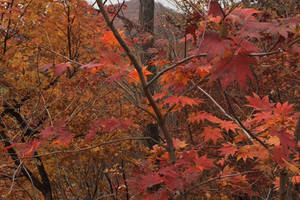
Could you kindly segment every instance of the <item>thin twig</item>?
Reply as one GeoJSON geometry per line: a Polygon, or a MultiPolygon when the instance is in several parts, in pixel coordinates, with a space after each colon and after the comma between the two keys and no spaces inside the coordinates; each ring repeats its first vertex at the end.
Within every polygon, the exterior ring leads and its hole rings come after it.
{"type": "Polygon", "coordinates": [[[150,137],[133,137],[129,138],[124,138],[113,140],[106,142],[105,142],[88,147],[75,150],[59,151],[55,151],[43,154],[41,154],[34,156],[30,156],[24,158],[41,157],[52,155],[64,153],[76,153],[91,150],[98,147],[111,144],[117,143],[125,141],[142,140],[154,140],[150,137]]]}
{"type": "MultiPolygon", "coordinates": [[[[242,127],[243,131],[253,139],[260,143],[264,148],[268,150],[269,153],[270,151],[267,145],[261,140],[246,128],[244,125],[239,119],[236,114],[234,110],[227,94],[224,90],[223,93],[225,97],[227,103],[229,107],[229,109],[232,114],[234,118],[237,122],[240,127],[242,127]]],[[[219,82],[220,84],[220,81],[219,82]]]]}
{"type": "Polygon", "coordinates": [[[12,191],[16,180],[16,176],[18,172],[22,166],[23,164],[23,160],[21,160],[21,161],[17,168],[14,172],[13,174],[12,181],[10,188],[7,194],[3,196],[8,196],[12,191]]]}
{"type": "Polygon", "coordinates": [[[147,87],[147,88],[161,76],[166,72],[186,62],[194,58],[201,57],[205,57],[208,55],[206,54],[200,54],[196,55],[190,56],[170,66],[166,68],[160,72],[158,72],[156,76],[151,79],[151,81],[149,81],[146,87],[147,87]]]}
{"type": "Polygon", "coordinates": [[[251,173],[255,173],[257,171],[246,171],[244,172],[243,172],[235,174],[231,174],[217,177],[209,179],[193,186],[187,189],[182,195],[185,195],[190,192],[190,191],[195,189],[201,186],[209,183],[214,181],[224,179],[238,176],[251,173]]]}
{"type": "MultiPolygon", "coordinates": [[[[228,114],[216,100],[209,94],[203,89],[199,86],[196,87],[209,98],[220,110],[227,118],[234,122],[241,128],[248,139],[252,141],[253,140],[249,133],[243,128],[236,119],[228,114]]],[[[193,82],[192,83],[195,85],[193,82]]]]}

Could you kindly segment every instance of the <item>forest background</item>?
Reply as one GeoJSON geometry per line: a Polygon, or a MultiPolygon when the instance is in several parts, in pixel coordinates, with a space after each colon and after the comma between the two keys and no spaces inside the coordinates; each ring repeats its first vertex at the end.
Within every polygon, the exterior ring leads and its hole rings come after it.
{"type": "Polygon", "coordinates": [[[300,175],[299,151],[300,125],[299,114],[300,78],[300,6],[298,0],[266,0],[256,1],[244,0],[239,2],[227,0],[181,1],[172,0],[180,12],[165,8],[151,0],[134,0],[113,5],[108,1],[95,0],[96,9],[83,0],[0,0],[0,92],[1,96],[0,109],[0,199],[81,199],[234,199],[281,199],[299,199],[300,175]]]}

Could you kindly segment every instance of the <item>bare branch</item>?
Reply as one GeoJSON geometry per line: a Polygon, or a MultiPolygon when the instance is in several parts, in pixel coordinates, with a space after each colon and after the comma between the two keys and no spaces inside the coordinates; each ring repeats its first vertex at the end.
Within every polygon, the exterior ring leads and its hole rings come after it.
{"type": "Polygon", "coordinates": [[[185,191],[182,195],[184,195],[190,192],[190,191],[195,189],[203,185],[205,185],[211,182],[212,182],[223,179],[234,177],[242,175],[251,173],[255,173],[257,171],[246,171],[244,172],[243,172],[235,174],[231,174],[217,177],[209,179],[193,186],[189,188],[186,190],[185,191]]]}
{"type": "Polygon", "coordinates": [[[121,36],[111,21],[106,10],[103,5],[102,0],[97,0],[98,7],[99,7],[102,14],[107,24],[113,33],[115,38],[116,38],[119,43],[126,53],[133,65],[137,72],[145,95],[148,100],[150,105],[153,109],[157,118],[157,121],[163,133],[167,143],[167,150],[170,155],[171,162],[175,162],[176,159],[175,150],[173,143],[172,138],[166,126],[165,122],[165,118],[161,112],[153,98],[149,89],[147,86],[147,83],[145,77],[143,73],[143,68],[141,64],[121,36]]]}
{"type": "Polygon", "coordinates": [[[166,72],[188,61],[189,61],[194,58],[201,57],[205,57],[208,55],[206,54],[197,54],[199,55],[194,55],[186,58],[166,68],[160,72],[158,72],[156,76],[152,78],[152,79],[149,83],[148,81],[147,88],[161,76],[166,72]]]}
{"type": "Polygon", "coordinates": [[[55,151],[43,154],[36,155],[32,156],[25,157],[25,158],[38,157],[42,157],[52,155],[64,153],[76,153],[91,150],[98,147],[111,144],[117,143],[125,141],[142,140],[153,140],[153,138],[149,137],[133,137],[129,138],[124,138],[113,140],[106,142],[105,142],[88,147],[75,150],[59,151],[55,151]]]}

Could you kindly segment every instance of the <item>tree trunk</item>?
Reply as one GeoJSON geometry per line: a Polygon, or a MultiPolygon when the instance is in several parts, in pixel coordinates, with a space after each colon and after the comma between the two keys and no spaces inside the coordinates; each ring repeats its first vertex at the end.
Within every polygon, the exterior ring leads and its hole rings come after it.
{"type": "Polygon", "coordinates": [[[140,0],[139,17],[139,23],[144,31],[146,32],[153,33],[154,29],[154,0],[140,0]]]}
{"type": "MultiPolygon", "coordinates": [[[[141,59],[143,64],[147,66],[147,70],[151,72],[153,74],[147,76],[147,80],[149,81],[150,80],[155,76],[157,72],[156,67],[149,64],[152,55],[148,53],[147,54],[147,49],[153,47],[153,43],[154,23],[154,0],[140,0],[139,15],[139,23],[142,29],[142,32],[146,34],[151,34],[152,36],[151,41],[150,39],[148,43],[146,43],[142,46],[142,50],[141,59]]],[[[160,141],[158,125],[156,124],[149,123],[146,127],[144,133],[145,136],[149,136],[153,138],[156,141],[160,141]]],[[[151,147],[157,143],[151,140],[148,141],[148,148],[153,148],[151,147]]],[[[150,86],[150,90],[153,95],[154,93],[156,84],[154,83],[150,86]]]]}
{"type": "MultiPolygon", "coordinates": [[[[147,43],[143,44],[142,48],[141,59],[143,64],[147,66],[147,70],[151,72],[153,74],[148,76],[147,77],[148,81],[152,79],[156,74],[157,72],[156,67],[149,64],[152,54],[147,53],[147,49],[152,48],[153,46],[154,20],[154,0],[140,0],[139,17],[139,23],[143,33],[146,34],[150,34],[153,36],[152,37],[147,43]]],[[[155,84],[156,86],[155,82],[150,88],[151,93],[153,94],[155,90],[155,84]]]]}

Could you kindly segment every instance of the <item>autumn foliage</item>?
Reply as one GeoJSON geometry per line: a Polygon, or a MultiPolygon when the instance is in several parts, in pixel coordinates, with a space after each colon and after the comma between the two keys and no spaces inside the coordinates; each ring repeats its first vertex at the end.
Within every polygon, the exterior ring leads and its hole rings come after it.
{"type": "Polygon", "coordinates": [[[214,0],[208,1],[176,1],[180,12],[170,16],[165,16],[162,26],[174,31],[171,37],[160,32],[148,33],[137,25],[119,31],[113,23],[126,8],[126,4],[104,5],[102,0],[96,0],[99,11],[83,0],[0,0],[0,35],[1,39],[0,58],[0,91],[1,97],[0,120],[1,157],[0,162],[0,199],[122,199],[296,199],[300,198],[300,159],[299,155],[300,121],[300,86],[300,15],[294,10],[271,12],[261,4],[231,3],[214,0]],[[150,41],[152,45],[147,49],[142,48],[150,41]],[[145,62],[143,57],[146,53],[149,59],[145,62]],[[155,131],[159,132],[156,138],[152,135],[155,131]]]}

